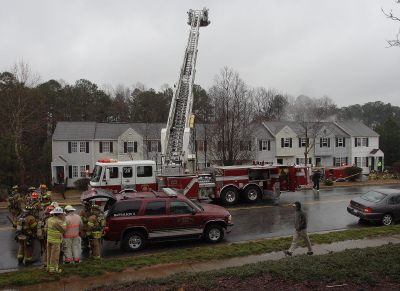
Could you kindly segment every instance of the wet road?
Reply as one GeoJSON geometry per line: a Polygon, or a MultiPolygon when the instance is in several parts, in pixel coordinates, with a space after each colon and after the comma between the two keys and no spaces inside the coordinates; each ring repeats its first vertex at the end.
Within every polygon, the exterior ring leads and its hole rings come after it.
{"type": "MultiPolygon", "coordinates": [[[[303,205],[304,210],[308,212],[309,220],[308,231],[311,233],[335,230],[357,228],[371,226],[367,224],[360,225],[357,218],[347,213],[346,207],[351,199],[371,189],[382,188],[395,188],[390,186],[365,187],[334,189],[324,189],[318,192],[310,190],[282,193],[279,205],[274,207],[272,200],[263,200],[256,204],[243,204],[227,207],[233,216],[234,226],[233,231],[225,237],[224,242],[228,243],[293,235],[293,221],[294,213],[292,205],[295,201],[300,201],[303,205]]],[[[0,262],[0,272],[7,270],[19,268],[16,256],[18,249],[18,244],[14,239],[15,231],[5,216],[10,216],[6,209],[1,209],[0,214],[0,244],[2,251],[2,258],[0,262]]],[[[145,252],[151,252],[170,249],[194,247],[208,245],[201,240],[187,241],[149,244],[145,252]]],[[[114,242],[104,242],[102,246],[102,257],[112,257],[127,254],[119,249],[119,245],[114,242]]],[[[39,261],[33,265],[41,265],[40,252],[40,247],[36,247],[34,257],[39,261]]],[[[83,259],[88,258],[83,255],[83,259]]]]}

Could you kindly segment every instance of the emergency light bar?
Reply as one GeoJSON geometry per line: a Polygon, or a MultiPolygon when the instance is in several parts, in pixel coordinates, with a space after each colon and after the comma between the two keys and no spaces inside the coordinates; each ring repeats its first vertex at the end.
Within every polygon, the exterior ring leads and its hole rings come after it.
{"type": "Polygon", "coordinates": [[[116,159],[99,159],[98,162],[103,163],[116,163],[119,161],[116,159]]]}

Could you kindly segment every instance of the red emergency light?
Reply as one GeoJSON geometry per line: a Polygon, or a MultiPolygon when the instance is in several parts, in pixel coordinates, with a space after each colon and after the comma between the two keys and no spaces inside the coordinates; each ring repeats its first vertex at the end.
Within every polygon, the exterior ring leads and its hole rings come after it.
{"type": "Polygon", "coordinates": [[[114,159],[99,159],[98,162],[103,163],[115,163],[119,161],[115,159],[114,159]]]}

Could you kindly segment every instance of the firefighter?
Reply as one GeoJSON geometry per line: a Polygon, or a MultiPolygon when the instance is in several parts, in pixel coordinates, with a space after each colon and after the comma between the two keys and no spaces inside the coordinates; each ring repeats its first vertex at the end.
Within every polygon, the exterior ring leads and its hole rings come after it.
{"type": "Polygon", "coordinates": [[[91,208],[92,210],[92,214],[89,218],[87,232],[87,236],[89,237],[91,249],[92,249],[92,258],[95,259],[100,259],[100,247],[101,241],[105,227],[105,222],[104,213],[100,210],[99,205],[95,204],[92,204],[91,208]]]}
{"type": "Polygon", "coordinates": [[[47,267],[48,271],[52,274],[58,274],[63,271],[59,268],[60,255],[62,240],[63,242],[63,237],[67,229],[63,210],[61,207],[57,207],[49,213],[54,215],[48,219],[45,227],[45,231],[47,231],[47,267]]]}
{"type": "Polygon", "coordinates": [[[7,201],[8,203],[8,209],[10,212],[12,216],[13,227],[15,228],[17,220],[17,218],[21,215],[23,206],[23,199],[18,191],[19,191],[17,184],[16,186],[13,186],[12,191],[7,201]]]}
{"type": "Polygon", "coordinates": [[[87,230],[89,217],[92,215],[91,212],[91,203],[87,201],[85,201],[83,202],[84,208],[80,211],[79,216],[81,217],[83,224],[82,228],[81,229],[81,247],[83,252],[88,251],[89,251],[89,242],[88,238],[86,234],[87,230]]]}
{"type": "Polygon", "coordinates": [[[33,258],[34,244],[34,240],[36,236],[37,232],[38,221],[34,215],[35,208],[32,206],[26,206],[24,210],[17,220],[17,232],[16,239],[20,244],[17,257],[18,259],[18,263],[22,264],[25,258],[25,265],[32,264],[34,262],[33,258]]]}
{"type": "Polygon", "coordinates": [[[65,263],[71,263],[72,261],[79,264],[80,258],[80,254],[79,256],[80,250],[79,251],[80,243],[80,231],[83,225],[82,219],[79,215],[74,213],[75,209],[70,205],[65,206],[67,230],[64,236],[63,244],[63,248],[65,259],[65,263]]]}
{"type": "Polygon", "coordinates": [[[41,210],[42,210],[42,205],[39,200],[39,194],[38,192],[34,192],[31,194],[31,198],[28,204],[29,206],[33,206],[35,208],[33,213],[36,218],[39,219],[39,215],[41,210]]]}
{"type": "Polygon", "coordinates": [[[43,209],[46,209],[47,206],[51,205],[52,201],[51,196],[51,194],[48,190],[46,186],[47,185],[42,184],[40,187],[41,191],[41,195],[42,199],[41,200],[41,204],[43,209]]]}
{"type": "Polygon", "coordinates": [[[50,212],[55,209],[53,206],[49,205],[44,211],[44,216],[39,220],[37,232],[37,236],[40,241],[41,247],[41,253],[43,253],[43,267],[47,269],[47,228],[45,232],[46,221],[52,216],[50,212]]]}

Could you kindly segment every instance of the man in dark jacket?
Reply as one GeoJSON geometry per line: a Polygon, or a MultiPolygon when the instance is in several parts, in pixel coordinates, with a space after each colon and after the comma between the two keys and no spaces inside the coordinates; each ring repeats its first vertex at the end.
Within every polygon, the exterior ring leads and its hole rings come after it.
{"type": "Polygon", "coordinates": [[[284,252],[286,256],[291,256],[293,252],[297,247],[300,236],[304,239],[307,245],[308,250],[307,254],[309,255],[313,255],[313,252],[310,240],[308,236],[307,230],[307,226],[308,220],[307,213],[302,210],[302,206],[300,202],[296,201],[293,205],[296,211],[295,212],[295,218],[294,222],[295,226],[295,232],[293,238],[293,240],[291,246],[289,250],[284,252]]]}
{"type": "Polygon", "coordinates": [[[318,192],[320,187],[321,171],[319,170],[316,172],[315,172],[312,179],[314,183],[313,188],[314,190],[315,188],[318,192]]]}

